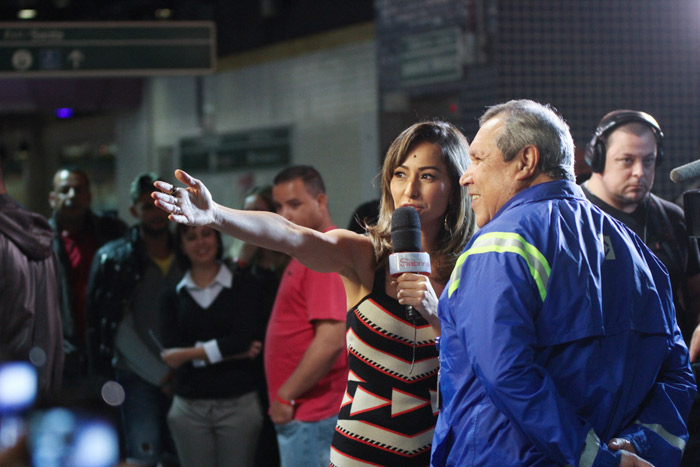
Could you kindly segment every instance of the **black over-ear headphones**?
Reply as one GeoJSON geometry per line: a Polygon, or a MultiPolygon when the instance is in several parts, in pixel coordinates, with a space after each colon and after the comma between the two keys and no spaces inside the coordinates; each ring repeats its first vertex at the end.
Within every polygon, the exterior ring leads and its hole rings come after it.
{"type": "Polygon", "coordinates": [[[655,137],[657,147],[656,166],[661,164],[664,154],[661,144],[664,135],[657,122],[652,116],[642,111],[624,110],[615,110],[604,116],[599,123],[590,142],[586,147],[585,158],[592,171],[596,173],[603,172],[605,166],[606,154],[605,137],[615,128],[630,122],[639,122],[648,126],[652,131],[655,137]]]}

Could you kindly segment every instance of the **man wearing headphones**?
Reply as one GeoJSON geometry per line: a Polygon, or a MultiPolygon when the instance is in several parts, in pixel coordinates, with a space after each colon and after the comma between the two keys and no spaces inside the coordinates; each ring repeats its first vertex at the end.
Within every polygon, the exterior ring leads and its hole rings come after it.
{"type": "MultiPolygon", "coordinates": [[[[663,133],[655,119],[645,112],[626,110],[614,110],[603,117],[586,149],[586,159],[592,170],[592,175],[582,186],[585,195],[594,204],[613,217],[625,224],[636,233],[668,269],[672,288],[677,321],[687,346],[698,323],[700,308],[700,257],[696,241],[689,238],[686,228],[683,210],[678,206],[654,195],[650,192],[654,181],[655,169],[663,160],[662,138],[663,133]]],[[[690,439],[686,448],[682,465],[697,465],[700,453],[700,407],[697,400],[693,407],[688,425],[690,439]]]]}
{"type": "Polygon", "coordinates": [[[674,298],[678,323],[687,345],[697,324],[700,310],[700,257],[696,242],[688,237],[683,212],[680,207],[656,196],[651,193],[656,168],[663,159],[662,139],[663,134],[656,120],[650,115],[644,112],[628,110],[616,110],[604,116],[586,150],[586,159],[593,172],[590,178],[582,185],[584,193],[592,203],[633,230],[665,265],[669,272],[674,298]]]}

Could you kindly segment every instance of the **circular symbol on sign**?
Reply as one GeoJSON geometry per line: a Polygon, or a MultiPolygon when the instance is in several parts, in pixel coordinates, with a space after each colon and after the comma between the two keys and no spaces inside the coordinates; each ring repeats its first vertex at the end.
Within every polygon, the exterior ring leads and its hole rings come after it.
{"type": "Polygon", "coordinates": [[[28,69],[32,66],[33,60],[32,54],[28,50],[24,49],[19,49],[13,54],[12,59],[12,64],[15,69],[23,71],[28,69]]]}

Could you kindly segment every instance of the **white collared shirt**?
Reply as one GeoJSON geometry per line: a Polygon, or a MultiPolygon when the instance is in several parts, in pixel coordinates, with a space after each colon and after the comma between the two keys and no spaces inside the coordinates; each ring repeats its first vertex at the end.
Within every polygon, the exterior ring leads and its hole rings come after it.
{"type": "MultiPolygon", "coordinates": [[[[202,288],[195,284],[191,276],[191,270],[188,270],[181,281],[175,286],[178,293],[185,287],[196,303],[204,309],[207,309],[214,301],[223,289],[232,287],[233,274],[226,265],[221,264],[218,273],[214,278],[206,287],[202,288]]],[[[216,340],[212,340],[205,342],[197,342],[194,347],[203,347],[208,358],[211,364],[217,363],[223,360],[223,358],[216,340]]],[[[198,367],[206,366],[205,360],[192,360],[193,366],[198,367]]]]}
{"type": "Polygon", "coordinates": [[[225,264],[221,264],[218,273],[210,283],[206,287],[202,288],[195,284],[191,276],[191,270],[188,270],[181,281],[176,285],[176,291],[179,293],[184,286],[188,291],[197,304],[206,309],[212,304],[223,288],[230,288],[232,285],[232,273],[225,264]]]}

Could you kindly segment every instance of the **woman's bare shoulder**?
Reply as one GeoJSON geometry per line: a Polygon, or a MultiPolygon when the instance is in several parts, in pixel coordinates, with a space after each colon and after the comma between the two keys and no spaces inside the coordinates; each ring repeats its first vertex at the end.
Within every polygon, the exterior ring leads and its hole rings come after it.
{"type": "Polygon", "coordinates": [[[346,266],[340,274],[359,285],[371,284],[373,279],[374,271],[376,260],[373,246],[369,236],[343,229],[337,229],[327,232],[327,235],[334,239],[337,243],[347,255],[348,260],[346,266]]]}

